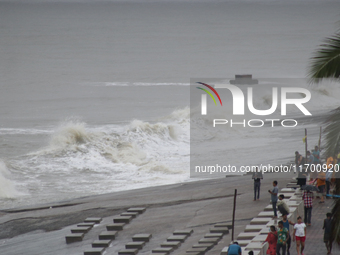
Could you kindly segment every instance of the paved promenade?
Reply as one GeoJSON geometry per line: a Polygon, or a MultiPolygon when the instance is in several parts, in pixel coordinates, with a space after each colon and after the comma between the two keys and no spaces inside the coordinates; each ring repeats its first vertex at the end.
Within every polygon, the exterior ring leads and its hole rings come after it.
{"type": "MultiPolygon", "coordinates": [[[[306,245],[304,255],[320,255],[327,254],[327,250],[323,241],[323,222],[326,217],[326,213],[331,211],[334,201],[333,199],[326,199],[324,204],[319,204],[320,199],[315,199],[313,203],[312,220],[312,226],[307,226],[307,230],[306,245]]],[[[340,254],[340,251],[337,245],[333,244],[332,254],[336,255],[340,254]]],[[[295,249],[291,249],[292,253],[290,254],[297,254],[295,249]]],[[[295,248],[295,245],[291,248],[295,248]]]]}

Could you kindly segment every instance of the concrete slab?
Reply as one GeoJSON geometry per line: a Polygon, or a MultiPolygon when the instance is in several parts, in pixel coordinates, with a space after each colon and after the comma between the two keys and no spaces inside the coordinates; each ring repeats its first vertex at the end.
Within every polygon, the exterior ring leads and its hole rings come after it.
{"type": "Polygon", "coordinates": [[[107,231],[118,231],[123,230],[123,229],[126,224],[124,223],[112,223],[114,224],[110,224],[106,226],[107,231]]]}
{"type": "Polygon", "coordinates": [[[250,221],[250,225],[263,225],[267,224],[271,219],[272,221],[272,218],[254,218],[250,221]]]}
{"type": "MultiPolygon", "coordinates": [[[[273,215],[273,211],[262,211],[264,212],[260,212],[257,217],[260,218],[268,218],[273,217],[274,213],[273,215]]],[[[278,210],[277,215],[278,213],[278,217],[281,217],[282,215],[278,210]]]]}
{"type": "Polygon", "coordinates": [[[152,248],[152,253],[165,253],[167,254],[173,251],[175,249],[172,247],[161,247],[153,249],[152,248]]]}
{"type": "Polygon", "coordinates": [[[77,224],[77,227],[91,227],[91,228],[96,224],[93,222],[85,222],[77,224]]]}
{"type": "Polygon", "coordinates": [[[82,241],[84,236],[84,233],[72,233],[74,234],[70,234],[65,237],[67,245],[68,244],[70,243],[82,241]]]}
{"type": "Polygon", "coordinates": [[[262,235],[265,234],[267,235],[270,231],[270,227],[268,226],[269,227],[265,227],[258,233],[262,235]]]}
{"type": "Polygon", "coordinates": [[[86,233],[93,227],[75,227],[77,228],[72,228],[71,231],[71,233],[86,233]]]}
{"type": "Polygon", "coordinates": [[[251,240],[257,235],[259,234],[255,232],[242,232],[244,233],[240,233],[237,238],[237,240],[251,240]]]}
{"type": "Polygon", "coordinates": [[[181,244],[181,242],[179,241],[173,241],[169,242],[168,241],[164,242],[159,246],[164,247],[173,247],[174,249],[178,248],[181,244]]]}
{"type": "Polygon", "coordinates": [[[196,252],[203,254],[209,249],[206,247],[202,247],[200,248],[191,248],[187,250],[186,249],[186,253],[198,253],[196,252]]]}
{"type": "Polygon", "coordinates": [[[102,220],[102,218],[96,217],[91,217],[87,218],[83,221],[86,222],[92,222],[96,224],[100,223],[102,220]]]}
{"type": "Polygon", "coordinates": [[[223,237],[223,233],[208,233],[203,236],[206,238],[222,238],[223,237]]]}
{"type": "Polygon", "coordinates": [[[214,246],[214,243],[205,243],[199,244],[201,243],[197,243],[191,246],[194,248],[195,248],[207,247],[208,249],[208,250],[214,246]]]}
{"type": "Polygon", "coordinates": [[[262,230],[265,226],[266,225],[247,225],[245,228],[244,232],[258,232],[262,230]]]}
{"type": "Polygon", "coordinates": [[[84,251],[84,255],[100,255],[104,252],[105,248],[94,248],[84,251]]]}
{"type": "Polygon", "coordinates": [[[252,239],[252,242],[261,242],[262,243],[266,240],[267,236],[267,235],[264,234],[260,234],[256,236],[252,239]]]}
{"type": "Polygon", "coordinates": [[[216,227],[228,228],[232,227],[230,223],[218,223],[213,226],[216,227]]]}
{"type": "Polygon", "coordinates": [[[173,235],[185,235],[190,236],[193,232],[193,230],[191,229],[187,229],[189,230],[175,230],[173,233],[173,235]]]}
{"type": "Polygon", "coordinates": [[[134,207],[130,208],[126,211],[129,212],[138,212],[140,214],[144,213],[146,210],[146,208],[144,207],[134,207]]]}
{"type": "Polygon", "coordinates": [[[214,227],[210,229],[210,233],[218,233],[227,234],[229,233],[229,229],[227,228],[218,227],[214,227]]]}
{"type": "Polygon", "coordinates": [[[139,241],[143,241],[148,242],[152,236],[152,234],[137,234],[133,236],[132,239],[135,242],[139,241]]]}
{"type": "Polygon", "coordinates": [[[294,193],[295,191],[295,189],[291,188],[282,188],[280,191],[280,193],[294,193]]]}
{"type": "Polygon", "coordinates": [[[169,237],[168,236],[167,241],[170,242],[175,241],[179,241],[183,243],[186,239],[188,236],[186,235],[173,235],[169,237]]]}
{"type": "Polygon", "coordinates": [[[133,216],[131,217],[135,218],[140,214],[137,212],[124,212],[119,215],[121,216],[133,216]]]}
{"type": "Polygon", "coordinates": [[[140,241],[136,242],[130,242],[126,244],[125,243],[125,248],[128,249],[142,249],[144,247],[145,243],[145,241],[140,241]]]}
{"type": "Polygon", "coordinates": [[[101,247],[109,247],[110,243],[111,245],[112,240],[96,240],[92,243],[92,247],[96,248],[101,247]]]}
{"type": "Polygon", "coordinates": [[[259,242],[252,242],[248,244],[245,248],[245,250],[261,250],[263,246],[263,244],[259,242]]]}
{"type": "Polygon", "coordinates": [[[134,218],[131,216],[116,216],[113,218],[113,222],[116,223],[126,223],[126,224],[130,223],[130,221],[134,218]]]}
{"type": "Polygon", "coordinates": [[[123,249],[119,251],[118,250],[118,255],[136,255],[138,253],[138,249],[123,249]]]}
{"type": "Polygon", "coordinates": [[[99,240],[114,240],[117,234],[117,231],[104,231],[100,233],[99,236],[99,240]]]}
{"type": "Polygon", "coordinates": [[[220,239],[218,238],[203,238],[201,239],[197,242],[201,244],[204,243],[211,243],[216,244],[218,243],[220,239]]]}

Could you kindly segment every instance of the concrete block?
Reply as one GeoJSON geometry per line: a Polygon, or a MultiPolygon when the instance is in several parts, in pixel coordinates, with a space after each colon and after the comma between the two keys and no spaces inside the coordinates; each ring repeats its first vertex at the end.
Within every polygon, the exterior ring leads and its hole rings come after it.
{"type": "Polygon", "coordinates": [[[164,242],[159,246],[164,247],[173,247],[174,249],[178,248],[181,244],[181,242],[179,241],[173,241],[169,242],[168,241],[164,242]]]}
{"type": "MultiPolygon", "coordinates": [[[[273,217],[274,215],[273,211],[262,211],[264,212],[260,212],[257,217],[260,218],[266,218],[273,217]]],[[[278,217],[280,217],[283,215],[278,211],[277,210],[278,217]]]]}
{"type": "Polygon", "coordinates": [[[210,243],[217,244],[220,239],[221,238],[203,238],[201,239],[197,242],[201,244],[204,243],[210,243]]]}
{"type": "Polygon", "coordinates": [[[270,231],[270,227],[268,226],[265,227],[258,233],[262,235],[267,235],[270,231]]]}
{"type": "Polygon", "coordinates": [[[87,218],[83,221],[86,222],[92,222],[96,224],[100,223],[102,220],[102,218],[90,217],[88,218],[87,218]]]}
{"type": "Polygon", "coordinates": [[[105,248],[101,248],[103,247],[99,248],[94,248],[84,251],[84,255],[100,255],[104,252],[105,248]]]}
{"type": "Polygon", "coordinates": [[[255,232],[243,232],[239,234],[237,238],[237,240],[251,240],[257,235],[259,234],[255,232]]]}
{"type": "Polygon", "coordinates": [[[193,230],[191,229],[187,229],[189,230],[175,230],[173,233],[173,235],[185,235],[190,236],[193,232],[193,230]]]}
{"type": "Polygon", "coordinates": [[[229,246],[227,246],[223,248],[220,254],[221,255],[227,255],[229,246]]]}
{"type": "Polygon", "coordinates": [[[210,229],[210,233],[218,233],[227,234],[229,233],[229,229],[228,228],[218,227],[214,227],[210,229]]]}
{"type": "Polygon", "coordinates": [[[280,193],[294,193],[295,191],[295,189],[291,188],[282,188],[280,191],[280,193]]]}
{"type": "Polygon", "coordinates": [[[134,218],[131,216],[117,216],[113,218],[113,222],[116,223],[126,223],[126,224],[130,223],[130,221],[134,218]]]}
{"type": "Polygon", "coordinates": [[[250,225],[263,225],[267,224],[271,219],[272,221],[272,218],[254,218],[250,221],[250,225]]]}
{"type": "Polygon", "coordinates": [[[132,239],[134,242],[143,241],[148,242],[152,236],[152,234],[137,234],[133,236],[132,239]]]}
{"type": "Polygon", "coordinates": [[[209,249],[206,247],[202,247],[200,248],[191,248],[187,250],[186,249],[186,253],[197,253],[197,252],[201,254],[203,254],[209,249]]]}
{"type": "Polygon", "coordinates": [[[140,241],[136,242],[130,242],[125,245],[125,248],[128,249],[142,249],[145,244],[145,241],[140,241]]]}
{"type": "Polygon", "coordinates": [[[66,241],[66,243],[70,243],[82,241],[84,236],[84,233],[72,233],[74,234],[70,234],[65,237],[66,241]]]}
{"type": "Polygon", "coordinates": [[[93,222],[85,222],[77,224],[77,227],[91,227],[91,228],[96,224],[93,222]]]}
{"type": "Polygon", "coordinates": [[[262,243],[266,240],[267,236],[267,235],[264,234],[260,234],[256,236],[252,239],[252,242],[261,242],[262,243]]]}
{"type": "Polygon", "coordinates": [[[137,212],[124,212],[119,215],[121,216],[133,216],[131,217],[135,218],[140,214],[137,212]]]}
{"type": "Polygon", "coordinates": [[[175,249],[172,247],[158,247],[160,248],[156,248],[152,250],[152,253],[165,253],[167,254],[173,251],[175,249]]]}
{"type": "Polygon", "coordinates": [[[146,208],[142,207],[137,207],[133,208],[130,208],[126,211],[129,212],[138,212],[140,214],[144,213],[146,210],[146,208]]]}
{"type": "Polygon", "coordinates": [[[248,244],[245,248],[245,250],[261,250],[263,245],[262,243],[258,242],[252,242],[248,244]]]}
{"type": "Polygon", "coordinates": [[[126,223],[112,223],[114,224],[110,224],[106,226],[107,231],[116,231],[123,230],[123,228],[125,224],[126,223]]]}
{"type": "Polygon", "coordinates": [[[214,243],[203,243],[199,244],[201,243],[197,243],[191,246],[194,248],[198,248],[207,247],[208,250],[212,248],[214,245],[214,243]]]}
{"type": "Polygon", "coordinates": [[[213,226],[215,227],[230,228],[233,226],[229,223],[218,223],[213,226]]]}
{"type": "Polygon", "coordinates": [[[244,231],[245,232],[258,232],[262,230],[265,226],[266,225],[247,225],[244,231]]]}
{"type": "Polygon", "coordinates": [[[99,240],[114,240],[117,234],[117,231],[104,231],[100,233],[99,236],[99,240]]]}
{"type": "Polygon", "coordinates": [[[176,241],[184,242],[188,236],[186,235],[173,235],[167,238],[168,243],[169,242],[176,241]]]}
{"type": "Polygon", "coordinates": [[[77,227],[72,229],[71,228],[71,233],[86,233],[93,227],[77,227]]]}
{"type": "Polygon", "coordinates": [[[118,255],[136,255],[138,253],[138,249],[123,249],[119,251],[118,250],[118,255]]]}
{"type": "Polygon", "coordinates": [[[96,248],[101,247],[109,247],[109,246],[112,241],[113,240],[96,240],[92,243],[92,247],[96,248]]]}
{"type": "Polygon", "coordinates": [[[203,237],[208,238],[222,238],[223,237],[223,233],[208,233],[203,237]]]}

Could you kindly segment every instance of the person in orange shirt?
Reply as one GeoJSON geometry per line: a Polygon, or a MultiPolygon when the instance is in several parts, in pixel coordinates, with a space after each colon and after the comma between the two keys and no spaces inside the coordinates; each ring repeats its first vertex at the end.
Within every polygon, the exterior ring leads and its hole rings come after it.
{"type": "Polygon", "coordinates": [[[326,174],[324,172],[320,172],[318,175],[317,182],[317,186],[319,190],[319,192],[321,195],[321,201],[318,203],[324,203],[324,193],[326,182],[326,174]]]}

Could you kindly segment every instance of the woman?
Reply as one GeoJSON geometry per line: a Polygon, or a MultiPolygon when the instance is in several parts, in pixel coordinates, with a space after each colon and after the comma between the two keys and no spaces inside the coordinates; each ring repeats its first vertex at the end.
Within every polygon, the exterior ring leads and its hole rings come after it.
{"type": "Polygon", "coordinates": [[[270,230],[271,230],[268,234],[268,235],[264,243],[267,242],[268,242],[269,246],[267,250],[266,254],[275,255],[276,253],[277,236],[277,232],[275,226],[271,225],[273,226],[270,226],[270,230]]]}

